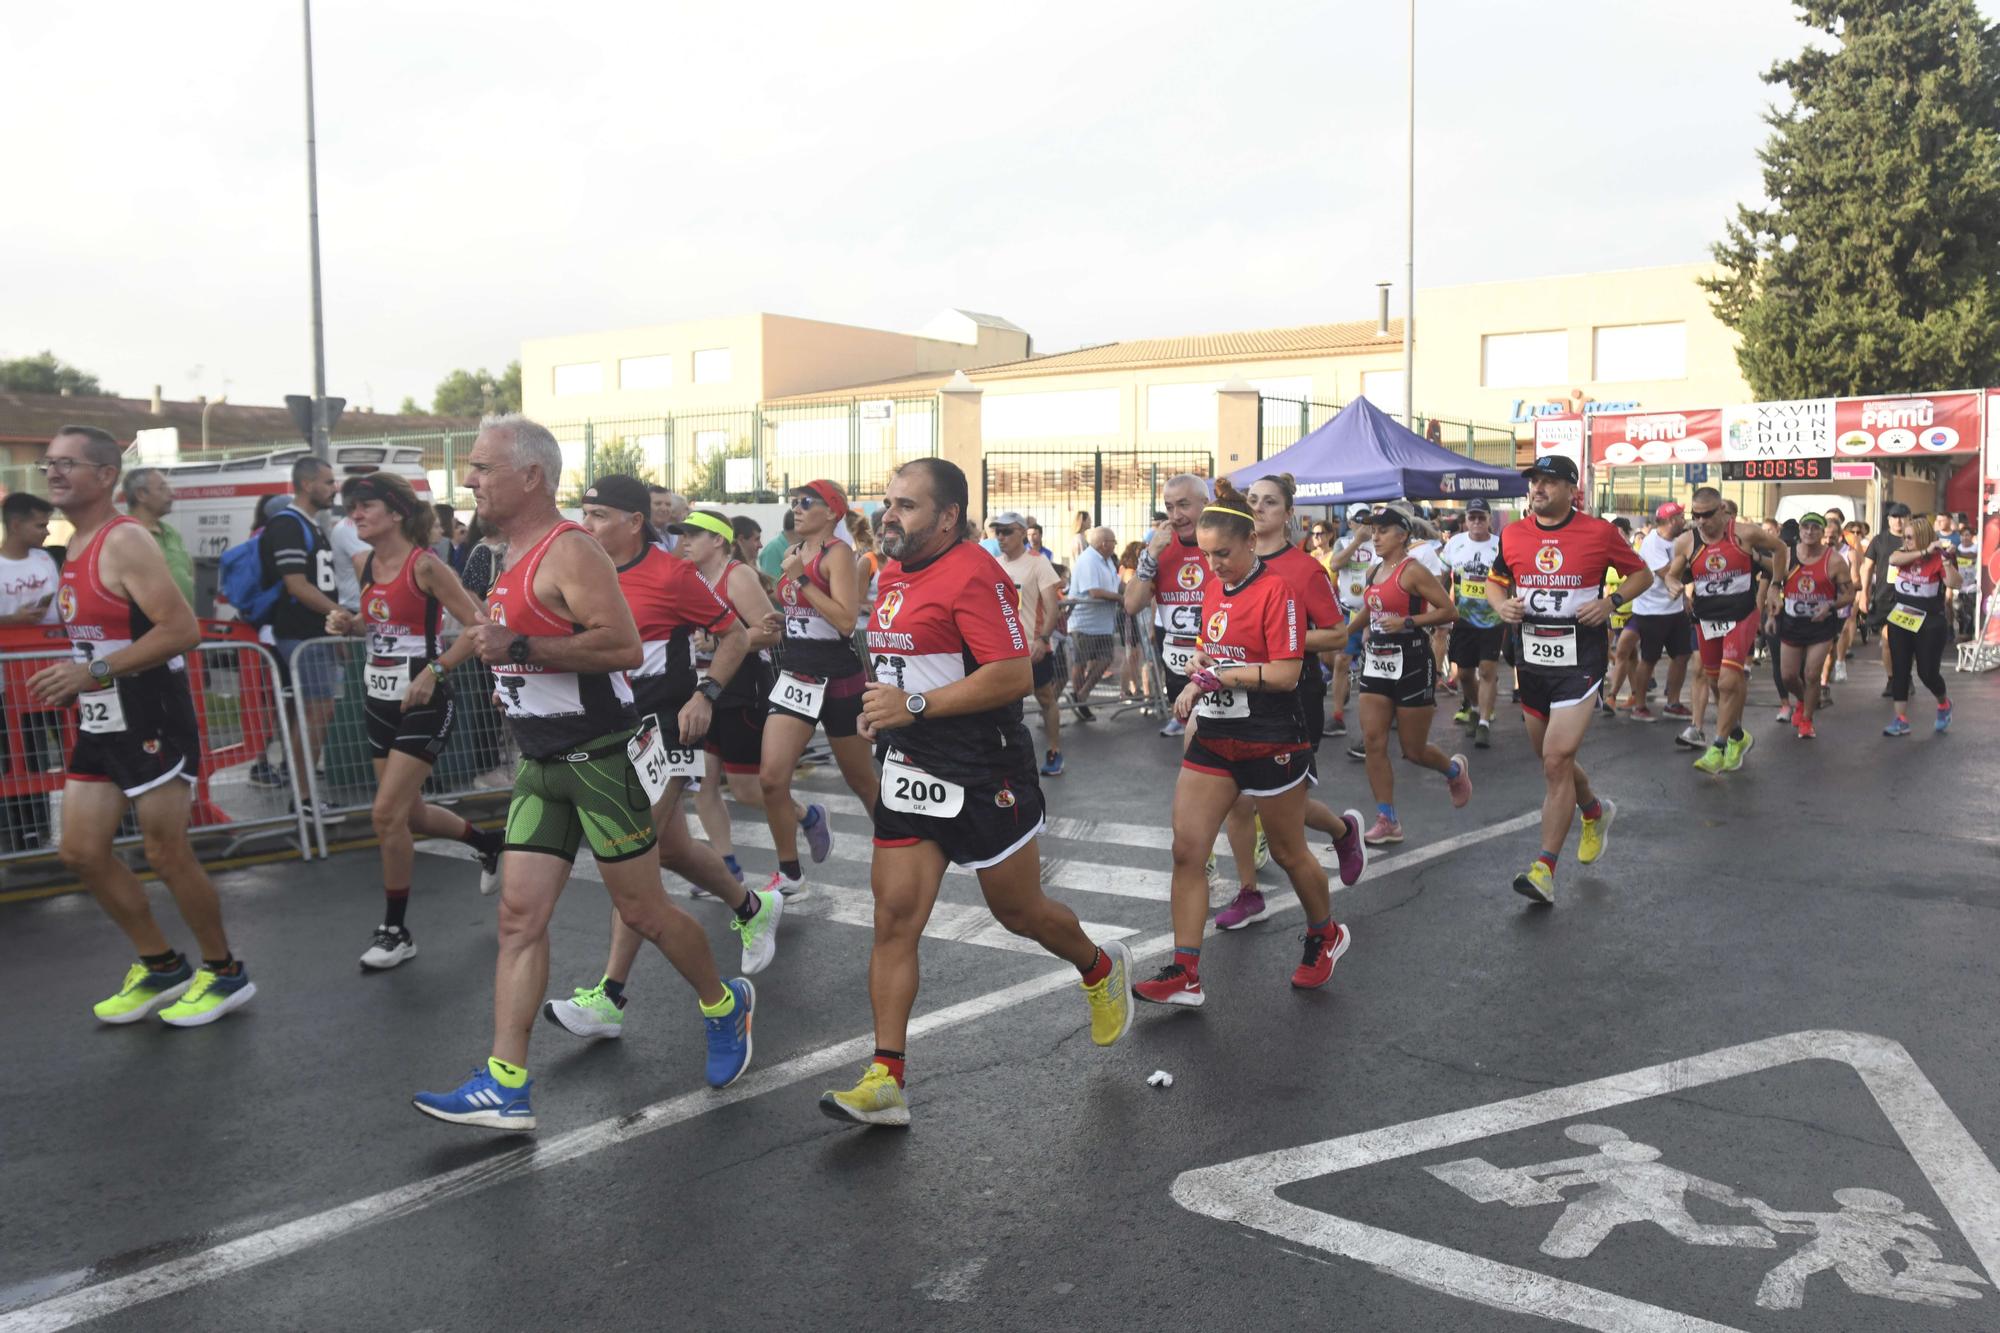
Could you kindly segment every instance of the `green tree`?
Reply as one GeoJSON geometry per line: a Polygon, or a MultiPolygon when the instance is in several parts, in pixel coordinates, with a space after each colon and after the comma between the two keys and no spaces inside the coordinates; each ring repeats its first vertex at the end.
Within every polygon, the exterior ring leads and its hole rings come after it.
{"type": "Polygon", "coordinates": [[[0,389],[16,392],[52,394],[67,391],[76,396],[107,396],[108,392],[102,388],[96,376],[69,364],[56,357],[52,351],[46,350],[36,355],[0,361],[0,389]]]}
{"type": "Polygon", "coordinates": [[[621,436],[595,443],[590,462],[591,479],[615,474],[632,476],[651,485],[657,483],[656,469],[651,466],[642,446],[621,436]]]}
{"type": "Polygon", "coordinates": [[[519,412],[521,405],[521,367],[517,359],[508,365],[500,377],[494,377],[483,367],[475,371],[456,369],[439,382],[433,398],[432,411],[440,416],[474,417],[489,413],[519,412]]]}
{"type": "Polygon", "coordinates": [[[1766,112],[1772,134],[1761,152],[1766,205],[1741,208],[1713,251],[1724,272],[1704,283],[1719,318],[1741,335],[1738,362],[1753,391],[1763,398],[1841,396],[1983,385],[2000,376],[2000,36],[1982,21],[1973,0],[1797,0],[1802,22],[1834,39],[1832,50],[1813,47],[1768,69],[1763,81],[1789,90],[1790,104],[1766,112]]]}
{"type": "Polygon", "coordinates": [[[410,395],[405,395],[397,410],[400,415],[416,415],[423,414],[426,410],[410,395]]]}

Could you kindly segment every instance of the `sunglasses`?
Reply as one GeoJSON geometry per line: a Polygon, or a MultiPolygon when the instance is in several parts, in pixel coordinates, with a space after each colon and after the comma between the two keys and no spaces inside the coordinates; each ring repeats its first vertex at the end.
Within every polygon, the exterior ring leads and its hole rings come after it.
{"type": "Polygon", "coordinates": [[[822,503],[817,497],[809,496],[795,496],[790,499],[790,508],[795,511],[804,511],[809,510],[816,505],[822,503]]]}
{"type": "Polygon", "coordinates": [[[1705,520],[1713,517],[1721,511],[1718,507],[1700,511],[1689,511],[1689,516],[1696,520],[1705,520]]]}
{"type": "Polygon", "coordinates": [[[1010,526],[993,525],[990,530],[996,535],[1011,535],[1021,530],[1018,527],[1010,526]]]}

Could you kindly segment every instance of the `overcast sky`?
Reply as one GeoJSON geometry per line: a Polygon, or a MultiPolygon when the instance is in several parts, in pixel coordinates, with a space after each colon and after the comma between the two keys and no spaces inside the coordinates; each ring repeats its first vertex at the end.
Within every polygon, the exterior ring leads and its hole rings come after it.
{"type": "MultiPolygon", "coordinates": [[[[711,3],[324,0],[314,8],[328,391],[388,411],[456,366],[504,366],[526,337],[764,310],[894,329],[914,329],[945,305],[999,313],[1028,329],[1044,352],[1119,338],[1373,317],[1375,281],[1403,278],[1405,9],[1386,0],[1220,6],[1179,1],[1011,0],[1007,5],[711,3]]],[[[12,7],[0,21],[0,80],[12,109],[9,204],[0,211],[0,356],[51,348],[120,391],[268,402],[311,389],[300,7],[274,0],[101,1],[12,7]]],[[[1677,5],[1420,0],[1417,277],[1422,286],[1701,260],[1736,200],[1756,197],[1767,65],[1808,38],[1777,0],[1682,0],[1677,5]]]]}

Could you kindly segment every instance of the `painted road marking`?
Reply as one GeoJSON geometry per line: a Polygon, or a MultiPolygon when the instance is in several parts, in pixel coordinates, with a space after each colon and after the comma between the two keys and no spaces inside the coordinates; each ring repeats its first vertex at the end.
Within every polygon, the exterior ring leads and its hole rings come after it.
{"type": "Polygon", "coordinates": [[[1809,1031],[1775,1037],[1618,1075],[1183,1173],[1170,1189],[1174,1199],[1189,1210],[1362,1262],[1434,1290],[1490,1306],[1613,1333],[1729,1329],[1709,1321],[1284,1201],[1276,1192],[1298,1182],[1592,1113],[1808,1059],[1835,1060],[1854,1068],[1991,1277],[2000,1273],[2000,1174],[1901,1045],[1886,1038],[1840,1031],[1809,1031]]]}
{"type": "MultiPolygon", "coordinates": [[[[557,1166],[856,1062],[875,1048],[872,1032],[795,1056],[774,1066],[752,1069],[726,1089],[690,1092],[553,1137],[524,1143],[518,1149],[259,1231],[201,1251],[1,1314],[0,1333],[51,1333],[244,1272],[400,1216],[477,1193],[496,1184],[557,1166]]],[[[911,1019],[908,1036],[914,1039],[962,1026],[1076,985],[1076,970],[1064,967],[911,1019]]],[[[1370,864],[1368,880],[1434,861],[1457,850],[1538,824],[1538,810],[1370,864]]],[[[1174,945],[1170,930],[1131,944],[1134,962],[1166,955],[1174,945]]],[[[1273,905],[1273,916],[1297,910],[1296,898],[1273,905]]]]}

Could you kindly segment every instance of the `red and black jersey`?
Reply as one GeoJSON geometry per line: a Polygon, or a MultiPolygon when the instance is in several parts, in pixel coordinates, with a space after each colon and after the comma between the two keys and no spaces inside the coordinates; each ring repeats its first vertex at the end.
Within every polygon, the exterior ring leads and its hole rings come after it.
{"type": "MultiPolygon", "coordinates": [[[[868,624],[867,639],[874,679],[910,693],[927,693],[964,679],[986,663],[1030,656],[1029,638],[1020,618],[1015,586],[998,561],[977,545],[959,540],[936,556],[911,566],[891,560],[880,571],[877,599],[868,624]]],[[[885,734],[884,741],[917,768],[948,781],[970,784],[1034,778],[1035,760],[1018,698],[1000,707],[978,713],[939,718],[921,716],[909,726],[885,734]]]]}
{"type": "Polygon", "coordinates": [[[1942,613],[1945,608],[1945,557],[1934,548],[1918,560],[1893,569],[1895,599],[1900,604],[1906,604],[1914,609],[1942,613]]]}
{"type": "Polygon", "coordinates": [[[1394,639],[1423,641],[1428,631],[1410,626],[1393,634],[1381,630],[1375,622],[1381,616],[1413,618],[1424,613],[1430,608],[1423,598],[1407,590],[1402,583],[1403,571],[1415,557],[1407,554],[1393,566],[1383,566],[1380,579],[1372,580],[1364,590],[1363,599],[1370,613],[1369,637],[1384,640],[1394,639]]]}
{"type": "MultiPolygon", "coordinates": [[[[759,650],[747,653],[738,669],[723,687],[723,691],[716,701],[718,706],[738,706],[761,710],[773,685],[773,675],[768,656],[759,650]]],[[[742,562],[732,558],[727,560],[713,584],[709,585],[716,598],[735,610],[736,606],[729,598],[728,585],[734,570],[747,567],[742,562]]],[[[712,661],[712,655],[697,650],[695,657],[698,676],[704,674],[712,661]]]]}
{"type": "MultiPolygon", "coordinates": [[[[1645,567],[1643,559],[1608,521],[1573,510],[1557,523],[1548,527],[1532,516],[1509,523],[1501,532],[1499,551],[1488,574],[1525,603],[1524,636],[1540,625],[1549,635],[1577,629],[1576,612],[1583,605],[1600,597],[1607,568],[1629,575],[1645,567]]],[[[1608,637],[1600,627],[1586,627],[1576,637],[1574,666],[1547,667],[1525,658],[1520,670],[1601,675],[1608,665],[1608,637]]]]}
{"type": "MultiPolygon", "coordinates": [[[[1280,577],[1290,593],[1304,621],[1304,631],[1336,629],[1344,623],[1346,616],[1325,566],[1297,547],[1289,544],[1276,553],[1263,558],[1267,568],[1280,577]]],[[[1324,693],[1325,685],[1314,662],[1308,661],[1302,667],[1298,688],[1300,695],[1324,693]]]]}
{"type": "Polygon", "coordinates": [[[778,665],[797,674],[831,678],[854,676],[862,670],[851,637],[844,634],[816,608],[804,590],[807,584],[831,595],[831,582],[823,567],[828,550],[835,542],[831,539],[805,563],[803,581],[786,576],[776,584],[776,605],[784,620],[778,665]]]}
{"type": "Polygon", "coordinates": [[[422,590],[415,577],[421,560],[436,558],[429,549],[419,547],[409,551],[398,574],[384,584],[375,581],[375,555],[371,552],[363,568],[361,603],[367,625],[369,652],[373,659],[404,659],[421,666],[437,657],[436,637],[440,621],[440,602],[422,590]]]}
{"type": "MultiPolygon", "coordinates": [[[[516,740],[524,756],[540,761],[577,748],[586,742],[634,728],[638,722],[625,672],[576,672],[547,669],[536,663],[516,664],[511,661],[492,667],[497,691],[516,740]]],[[[583,627],[561,619],[534,595],[533,583],[540,564],[552,544],[566,532],[588,533],[581,525],[566,520],[556,524],[540,541],[498,574],[486,600],[488,618],[524,637],[568,636],[580,632],[583,627]]]]}
{"type": "Polygon", "coordinates": [[[1761,567],[1749,550],[1737,541],[1732,520],[1724,540],[1713,544],[1706,544],[1698,532],[1692,533],[1692,548],[1688,566],[1694,618],[1701,621],[1736,622],[1745,619],[1757,609],[1756,586],[1761,567]]]}
{"type": "MultiPolygon", "coordinates": [[[[109,592],[100,575],[101,552],[107,536],[122,524],[144,528],[128,516],[116,516],[101,527],[80,552],[72,553],[60,572],[56,603],[76,661],[87,663],[126,649],[152,629],[154,625],[137,604],[109,592]]],[[[102,689],[117,691],[127,732],[151,740],[192,709],[183,657],[176,656],[167,662],[114,680],[102,689]]],[[[79,696],[80,701],[102,693],[91,690],[79,696]]]]}
{"type": "MultiPolygon", "coordinates": [[[[1219,668],[1263,665],[1302,657],[1304,633],[1297,604],[1284,581],[1260,560],[1247,579],[1232,587],[1213,577],[1204,587],[1199,650],[1219,668]]],[[[1297,691],[1222,691],[1206,695],[1196,714],[1198,734],[1206,738],[1280,742],[1302,742],[1305,732],[1297,691]]]]}
{"type": "Polygon", "coordinates": [[[1199,637],[1203,616],[1203,593],[1212,576],[1208,563],[1195,541],[1182,541],[1176,534],[1158,558],[1154,592],[1156,626],[1169,636],[1190,639],[1199,637]]]}
{"type": "Polygon", "coordinates": [[[631,607],[642,644],[642,664],[628,675],[639,713],[676,712],[692,695],[696,685],[692,640],[693,631],[725,632],[739,622],[734,610],[720,600],[692,564],[650,545],[643,546],[639,557],[617,570],[622,594],[631,607]]]}
{"type": "Polygon", "coordinates": [[[1820,556],[1811,562],[1797,561],[1788,571],[1783,587],[1783,614],[1795,620],[1806,621],[1813,619],[1822,608],[1832,608],[1836,598],[1836,584],[1831,572],[1830,563],[1834,553],[1830,548],[1823,548],[1820,556]]]}

